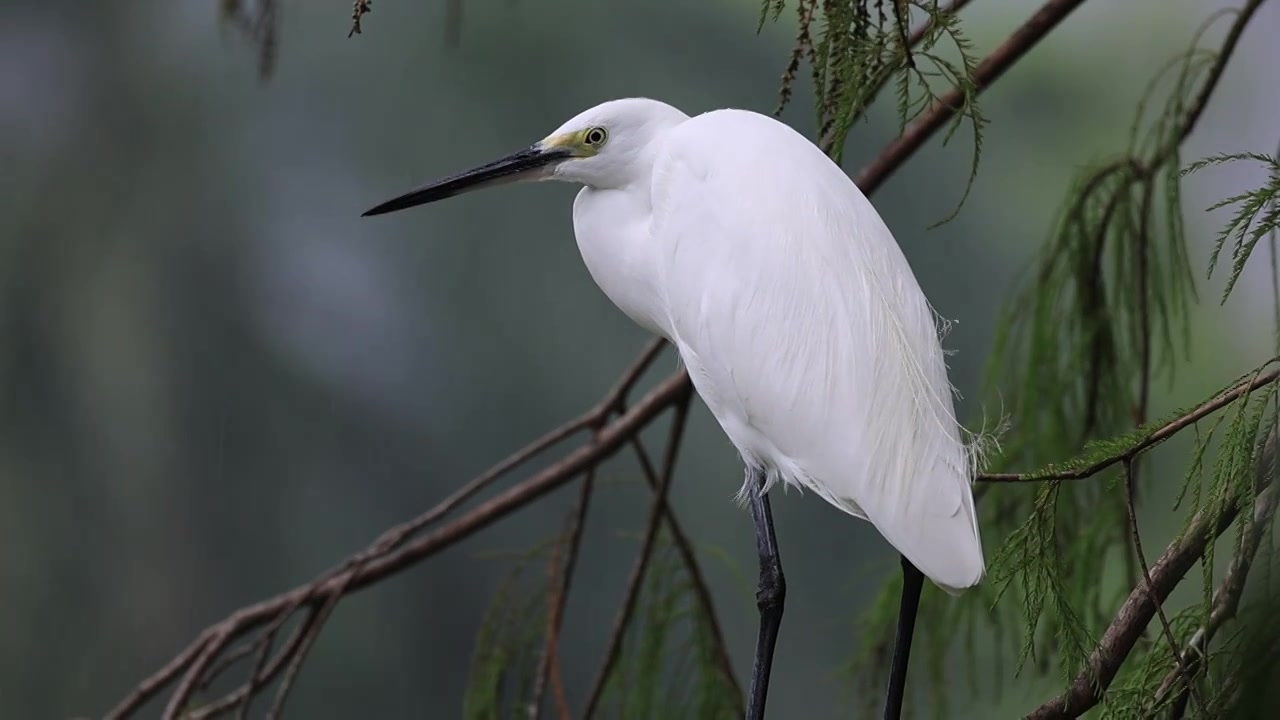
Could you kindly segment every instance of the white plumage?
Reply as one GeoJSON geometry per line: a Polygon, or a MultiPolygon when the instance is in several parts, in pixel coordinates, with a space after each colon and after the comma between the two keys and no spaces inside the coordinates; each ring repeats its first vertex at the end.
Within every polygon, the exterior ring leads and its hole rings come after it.
{"type": "Polygon", "coordinates": [[[773,653],[784,606],[785,583],[766,492],[777,480],[810,490],[849,514],[868,520],[905,557],[903,591],[886,703],[886,719],[899,718],[922,574],[953,595],[981,581],[984,563],[971,486],[975,461],[956,420],[935,316],[893,236],[862,192],[819,149],[784,124],[756,113],[723,109],[692,118],[668,105],[643,98],[607,102],[578,115],[542,141],[502,159],[419,188],[365,212],[378,215],[508,181],[555,179],[583,184],[573,207],[574,232],[585,264],[601,289],[631,320],[674,343],[698,393],[740,453],[748,472],[738,499],[750,502],[761,562],[757,604],[762,614],[746,718],[763,717],[773,653]]]}
{"type": "Polygon", "coordinates": [[[641,98],[607,102],[572,119],[548,139],[593,127],[608,128],[608,141],[595,157],[561,163],[552,176],[586,184],[574,203],[574,228],[581,253],[596,283],[626,315],[675,344],[698,392],[749,467],[765,470],[769,486],[779,480],[814,492],[835,506],[870,523],[934,583],[952,593],[979,583],[985,570],[971,487],[973,460],[956,418],[935,316],[894,238],[872,205],[841,169],[805,138],[773,118],[741,110],[718,110],[691,118],[663,103],[641,98]]]}

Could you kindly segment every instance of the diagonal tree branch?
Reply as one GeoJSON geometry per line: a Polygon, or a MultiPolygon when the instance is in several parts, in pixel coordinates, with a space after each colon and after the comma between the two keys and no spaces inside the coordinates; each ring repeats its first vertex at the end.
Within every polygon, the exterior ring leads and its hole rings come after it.
{"type": "MultiPolygon", "coordinates": [[[[1203,554],[1207,546],[1230,527],[1242,508],[1238,497],[1232,496],[1195,514],[1187,530],[1170,544],[1150,569],[1150,585],[1141,584],[1133,589],[1089,658],[1086,669],[1077,676],[1065,692],[1035,709],[1026,716],[1027,720],[1056,720],[1078,717],[1096,705],[1154,616],[1159,603],[1163,603],[1172,591],[1203,554]]],[[[1277,489],[1269,478],[1267,484],[1259,488],[1251,505],[1255,517],[1274,502],[1277,489]]]]}
{"type": "MultiPolygon", "coordinates": [[[[1246,528],[1243,540],[1231,564],[1214,594],[1208,622],[1193,634],[1179,658],[1193,675],[1199,671],[1213,637],[1222,626],[1236,615],[1249,573],[1276,509],[1276,494],[1272,493],[1265,502],[1255,503],[1253,515],[1246,528]]],[[[1175,683],[1181,672],[1175,667],[1164,679],[1154,695],[1154,709],[1158,710],[1167,703],[1172,703],[1171,717],[1180,717],[1187,698],[1186,688],[1175,683]]],[[[1277,481],[1277,427],[1273,425],[1263,444],[1257,465],[1256,486],[1260,488],[1277,481]]]]}
{"type": "MultiPolygon", "coordinates": [[[[1250,381],[1240,383],[1152,431],[1140,443],[1082,468],[1055,472],[1051,467],[1043,471],[1030,473],[984,473],[977,476],[976,481],[987,483],[1016,483],[1039,482],[1050,480],[1075,480],[1091,477],[1117,464],[1129,461],[1141,453],[1167,440],[1176,434],[1241,397],[1277,381],[1280,376],[1280,368],[1274,368],[1268,371],[1256,373],[1250,381]]],[[[1263,368],[1276,362],[1272,359],[1263,368]]]]}

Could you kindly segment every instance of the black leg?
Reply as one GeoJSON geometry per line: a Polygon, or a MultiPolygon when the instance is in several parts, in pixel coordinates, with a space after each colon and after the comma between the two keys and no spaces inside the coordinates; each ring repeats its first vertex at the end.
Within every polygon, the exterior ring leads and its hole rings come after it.
{"type": "Polygon", "coordinates": [[[746,716],[747,720],[762,720],[764,711],[774,650],[784,608],[785,592],[785,583],[775,536],[768,497],[763,491],[764,475],[759,473],[756,478],[756,487],[751,500],[751,507],[755,528],[760,564],[758,589],[756,594],[760,617],[759,635],[756,647],[748,707],[746,716]]]}
{"type": "Polygon", "coordinates": [[[884,720],[898,720],[901,716],[909,657],[918,606],[923,583],[923,574],[903,556],[901,560],[904,579],[897,627],[884,715],[884,720]]]}

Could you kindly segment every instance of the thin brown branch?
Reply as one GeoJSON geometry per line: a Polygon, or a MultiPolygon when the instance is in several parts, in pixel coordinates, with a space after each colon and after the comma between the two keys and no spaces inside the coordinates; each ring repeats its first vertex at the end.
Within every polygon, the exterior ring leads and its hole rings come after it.
{"type": "Polygon", "coordinates": [[[661,477],[647,522],[642,546],[630,575],[624,600],[616,618],[608,643],[603,662],[592,687],[583,717],[589,719],[593,717],[607,682],[620,652],[623,639],[638,600],[647,568],[654,548],[674,470],[675,462],[688,412],[691,388],[676,405],[661,477]]]}
{"type": "Polygon", "coordinates": [[[166,706],[162,716],[164,720],[175,720],[184,708],[197,687],[197,682],[204,670],[228,642],[230,631],[225,628],[210,634],[206,642],[195,658],[190,670],[182,679],[166,706]]]}
{"type": "Polygon", "coordinates": [[[602,422],[613,412],[622,412],[625,408],[626,397],[663,348],[667,346],[667,341],[656,337],[644,348],[628,369],[623,372],[619,379],[602,400],[590,413],[596,418],[597,423],[602,422]]]}
{"type": "Polygon", "coordinates": [[[1160,622],[1163,635],[1170,647],[1171,654],[1182,673],[1186,686],[1191,692],[1202,711],[1206,706],[1194,687],[1194,673],[1187,663],[1183,661],[1179,646],[1163,608],[1162,600],[1156,597],[1152,582],[1149,565],[1142,544],[1135,504],[1135,487],[1137,480],[1134,474],[1136,469],[1132,465],[1133,460],[1126,460],[1124,479],[1129,533],[1142,575],[1138,586],[1145,590],[1160,622]]]}
{"type": "Polygon", "coordinates": [[[1073,480],[1091,477],[1114,465],[1130,460],[1146,450],[1167,440],[1182,430],[1245,395],[1276,381],[1280,374],[1280,367],[1269,371],[1256,373],[1250,381],[1240,383],[1153,431],[1139,443],[1124,451],[1108,457],[1083,468],[1058,472],[1028,473],[985,473],[977,475],[976,482],[1005,483],[1040,482],[1050,480],[1073,480]]]}
{"type": "Polygon", "coordinates": [[[552,660],[557,655],[559,635],[585,524],[586,517],[594,484],[595,468],[591,468],[581,484],[578,501],[569,515],[567,530],[564,534],[565,542],[558,545],[552,561],[552,593],[548,607],[548,619],[543,651],[535,678],[535,685],[530,708],[531,718],[540,717],[542,704],[552,660]],[[562,562],[559,549],[560,545],[564,545],[564,557],[562,562]]]}
{"type": "Polygon", "coordinates": [[[247,715],[247,708],[253,701],[252,693],[254,687],[261,687],[273,681],[286,666],[287,662],[298,649],[314,615],[308,611],[283,648],[260,673],[255,674],[254,678],[217,700],[195,709],[189,709],[183,716],[184,720],[208,720],[239,707],[241,714],[247,715]]]}
{"type": "MultiPolygon", "coordinates": [[[[301,639],[297,649],[291,656],[271,707],[267,715],[267,720],[279,720],[282,716],[284,706],[304,661],[320,632],[343,596],[353,573],[348,573],[319,608],[308,614],[304,621],[301,633],[301,639]]],[[[251,696],[253,689],[251,683],[247,695],[251,696]]]]}
{"type": "Polygon", "coordinates": [[[372,12],[372,0],[354,0],[352,14],[352,24],[347,37],[350,38],[354,35],[362,33],[362,29],[361,22],[364,15],[372,12]]]}
{"type": "MultiPolygon", "coordinates": [[[[962,107],[965,94],[961,88],[953,88],[916,119],[867,166],[855,177],[855,182],[867,195],[875,190],[962,107]]],[[[980,63],[975,70],[973,81],[977,93],[984,91],[1085,0],[1050,0],[980,63]]]]}
{"type": "MultiPolygon", "coordinates": [[[[732,688],[736,703],[735,714],[745,713],[744,695],[733,669],[731,660],[708,585],[691,543],[669,504],[664,504],[663,512],[672,541],[688,573],[694,593],[706,616],[708,627],[722,672],[732,688]]],[[[660,487],[659,477],[641,441],[637,436],[632,442],[647,483],[655,493],[660,487]]]]}
{"type": "MultiPolygon", "coordinates": [[[[1186,532],[1173,541],[1150,569],[1151,583],[1146,587],[1134,587],[1088,660],[1085,670],[1075,677],[1065,692],[1040,706],[1026,716],[1027,720],[1054,720],[1076,718],[1097,704],[1154,616],[1157,604],[1162,603],[1203,554],[1208,544],[1228,529],[1242,508],[1237,498],[1231,497],[1222,505],[1201,510],[1193,518],[1186,532]]],[[[1253,504],[1255,515],[1258,507],[1274,502],[1275,486],[1268,486],[1257,495],[1253,504]]]]}
{"type": "Polygon", "coordinates": [[[1164,163],[1176,154],[1177,149],[1196,127],[1228,64],[1246,27],[1264,0],[1249,0],[1246,4],[1240,9],[1222,44],[1203,86],[1184,117],[1181,125],[1173,140],[1156,157],[1152,165],[1164,163]]]}
{"type": "Polygon", "coordinates": [[[427,512],[412,520],[383,533],[373,547],[372,554],[381,554],[399,547],[406,539],[439,520],[495,481],[528,462],[546,450],[580,431],[590,428],[599,428],[611,414],[622,409],[626,397],[655,359],[664,345],[664,341],[656,340],[648,345],[598,404],[594,408],[550,431],[528,445],[509,456],[469,482],[427,512]]]}
{"type": "Polygon", "coordinates": [[[225,672],[242,660],[256,653],[264,644],[266,634],[252,642],[245,642],[228,652],[222,654],[212,666],[210,670],[205,673],[198,686],[198,690],[205,690],[225,672]]]}
{"type": "MultiPolygon", "coordinates": [[[[219,674],[245,656],[241,649],[245,647],[258,648],[254,667],[246,682],[218,700],[201,708],[202,717],[212,717],[238,707],[238,715],[246,719],[256,692],[263,686],[272,681],[282,669],[292,669],[298,651],[306,652],[310,633],[318,631],[316,610],[310,607],[285,649],[277,655],[270,666],[264,667],[277,633],[313,595],[298,595],[289,606],[280,611],[252,642],[247,643],[223,656],[218,664],[210,670],[200,673],[203,677],[198,677],[198,687],[205,688],[212,684],[219,674]]],[[[348,562],[342,569],[333,570],[325,577],[332,578],[342,573],[342,579],[349,579],[351,571],[359,567],[364,559],[357,559],[348,562]]],[[[341,595],[335,593],[325,600],[325,606],[337,601],[341,595]]],[[[197,712],[188,712],[188,720],[193,720],[197,712]]],[[[287,688],[290,683],[286,682],[282,689],[287,688]]],[[[196,672],[194,667],[187,674],[196,672]]]]}
{"type": "Polygon", "coordinates": [[[552,697],[556,699],[556,711],[559,712],[559,720],[572,720],[572,716],[568,710],[568,698],[564,692],[564,681],[561,677],[561,665],[559,665],[559,652],[552,646],[552,697]]]}
{"type": "Polygon", "coordinates": [[[263,682],[263,676],[267,661],[270,656],[276,633],[272,631],[267,631],[262,634],[254,665],[245,688],[243,700],[238,703],[237,720],[248,720],[253,698],[263,682]]]}

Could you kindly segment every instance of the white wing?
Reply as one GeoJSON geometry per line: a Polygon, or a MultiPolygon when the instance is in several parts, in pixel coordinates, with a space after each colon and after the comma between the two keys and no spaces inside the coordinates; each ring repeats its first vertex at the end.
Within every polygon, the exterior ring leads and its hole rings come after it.
{"type": "Polygon", "coordinates": [[[745,111],[722,110],[695,117],[668,133],[654,165],[652,239],[663,253],[662,268],[673,335],[697,390],[749,465],[768,470],[770,483],[780,478],[810,489],[843,510],[871,521],[886,539],[938,585],[953,593],[977,583],[985,571],[970,483],[973,469],[954,414],[951,390],[933,312],[892,235],[872,206],[843,172],[802,136],[773,119],[745,111]]]}

